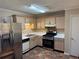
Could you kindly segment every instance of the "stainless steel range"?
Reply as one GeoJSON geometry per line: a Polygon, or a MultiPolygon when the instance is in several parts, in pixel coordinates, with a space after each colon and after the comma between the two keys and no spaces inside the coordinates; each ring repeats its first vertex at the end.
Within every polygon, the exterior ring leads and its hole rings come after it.
{"type": "Polygon", "coordinates": [[[47,31],[48,32],[44,35],[43,36],[43,40],[42,38],[43,44],[44,48],[45,47],[54,49],[54,37],[57,33],[55,25],[54,27],[46,27],[47,31]]]}

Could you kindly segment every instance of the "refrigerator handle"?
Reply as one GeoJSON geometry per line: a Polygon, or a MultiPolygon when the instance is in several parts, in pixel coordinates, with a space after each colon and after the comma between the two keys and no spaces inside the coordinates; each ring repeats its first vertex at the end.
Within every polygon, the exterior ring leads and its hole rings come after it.
{"type": "Polygon", "coordinates": [[[12,48],[14,44],[13,36],[14,36],[12,29],[10,32],[10,37],[12,48]]]}

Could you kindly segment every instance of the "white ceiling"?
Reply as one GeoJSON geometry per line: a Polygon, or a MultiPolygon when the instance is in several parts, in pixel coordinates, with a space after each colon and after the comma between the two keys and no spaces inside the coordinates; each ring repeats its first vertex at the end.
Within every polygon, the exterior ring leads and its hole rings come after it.
{"type": "Polygon", "coordinates": [[[50,12],[58,11],[68,9],[78,8],[79,6],[79,0],[0,0],[0,8],[10,9],[11,10],[18,11],[26,13],[34,14],[38,14],[37,13],[31,10],[25,8],[24,6],[28,5],[29,4],[35,4],[40,5],[46,7],[50,8],[49,9],[49,13],[50,12]]]}
{"type": "Polygon", "coordinates": [[[4,16],[2,17],[7,16],[15,15],[19,15],[22,16],[20,15],[26,16],[24,15],[29,15],[31,14],[20,12],[11,10],[0,8],[0,17],[4,16]]]}

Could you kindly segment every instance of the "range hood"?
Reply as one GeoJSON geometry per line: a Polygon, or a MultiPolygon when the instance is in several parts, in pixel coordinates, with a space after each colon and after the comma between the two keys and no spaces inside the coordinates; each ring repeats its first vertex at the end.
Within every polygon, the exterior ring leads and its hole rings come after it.
{"type": "Polygon", "coordinates": [[[45,25],[45,27],[55,27],[57,25],[55,24],[52,25],[48,24],[50,25],[45,25]]]}

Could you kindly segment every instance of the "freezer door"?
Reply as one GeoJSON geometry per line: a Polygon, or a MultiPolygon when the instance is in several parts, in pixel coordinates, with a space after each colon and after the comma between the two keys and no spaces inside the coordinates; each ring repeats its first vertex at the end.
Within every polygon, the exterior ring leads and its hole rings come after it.
{"type": "Polygon", "coordinates": [[[10,24],[8,23],[0,23],[0,56],[12,50],[11,42],[10,33],[10,24]]]}
{"type": "Polygon", "coordinates": [[[10,23],[2,23],[1,32],[2,34],[1,45],[2,52],[6,51],[5,52],[11,49],[12,49],[11,44],[10,31],[10,23]]]}

